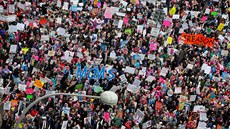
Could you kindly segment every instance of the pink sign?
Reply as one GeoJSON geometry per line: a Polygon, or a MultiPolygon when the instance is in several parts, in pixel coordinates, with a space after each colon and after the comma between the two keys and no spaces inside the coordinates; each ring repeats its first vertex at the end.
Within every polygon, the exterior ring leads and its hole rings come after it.
{"type": "Polygon", "coordinates": [[[157,50],[157,44],[154,43],[150,43],[150,50],[154,50],[153,51],[157,50]]]}
{"type": "Polygon", "coordinates": [[[129,20],[127,20],[129,19],[125,17],[123,20],[123,23],[126,24],[127,24],[129,20]]]}
{"type": "Polygon", "coordinates": [[[26,89],[26,94],[31,94],[35,91],[33,89],[26,89]]]}
{"type": "Polygon", "coordinates": [[[207,20],[208,16],[203,16],[201,20],[203,21],[203,22],[207,20]]]}
{"type": "Polygon", "coordinates": [[[113,14],[108,12],[105,12],[104,15],[105,18],[111,19],[113,14]]]}
{"type": "Polygon", "coordinates": [[[108,112],[104,112],[104,120],[108,122],[109,122],[110,117],[110,113],[108,112]]]}
{"type": "Polygon", "coordinates": [[[163,25],[164,25],[168,27],[170,26],[171,22],[168,20],[164,20],[163,25]]]}

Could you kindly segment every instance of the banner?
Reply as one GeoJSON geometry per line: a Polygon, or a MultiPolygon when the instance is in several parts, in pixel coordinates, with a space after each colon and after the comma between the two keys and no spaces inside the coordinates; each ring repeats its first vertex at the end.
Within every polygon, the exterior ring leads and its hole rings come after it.
{"type": "Polygon", "coordinates": [[[203,34],[199,34],[193,35],[195,34],[190,34],[182,33],[182,40],[183,40],[185,44],[197,45],[201,45],[205,46],[212,47],[214,46],[213,41],[214,43],[214,38],[208,38],[202,35],[203,34]]]}

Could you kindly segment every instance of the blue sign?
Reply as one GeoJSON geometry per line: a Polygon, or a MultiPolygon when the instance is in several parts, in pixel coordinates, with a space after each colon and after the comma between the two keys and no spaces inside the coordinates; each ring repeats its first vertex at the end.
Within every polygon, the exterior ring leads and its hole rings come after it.
{"type": "MultiPolygon", "coordinates": [[[[78,79],[87,78],[88,80],[95,79],[99,80],[100,79],[104,79],[105,67],[102,67],[100,71],[98,67],[99,66],[93,67],[95,68],[87,69],[89,68],[85,66],[82,70],[81,67],[82,66],[78,66],[76,74],[76,78],[78,79]]],[[[106,77],[108,81],[112,80],[115,76],[114,72],[115,73],[118,71],[115,69],[110,69],[108,72],[109,75],[107,76],[106,77]]]]}
{"type": "Polygon", "coordinates": [[[71,5],[70,10],[74,12],[81,11],[82,11],[83,8],[81,7],[76,6],[72,6],[71,5]]]}

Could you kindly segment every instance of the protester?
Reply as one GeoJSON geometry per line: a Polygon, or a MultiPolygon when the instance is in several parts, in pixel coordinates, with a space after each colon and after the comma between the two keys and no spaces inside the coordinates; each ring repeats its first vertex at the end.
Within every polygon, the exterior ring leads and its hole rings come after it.
{"type": "Polygon", "coordinates": [[[196,129],[225,129],[230,128],[230,101],[229,97],[230,93],[230,32],[229,24],[230,2],[226,0],[129,0],[33,0],[26,1],[10,0],[0,0],[0,63],[1,123],[1,129],[13,129],[24,109],[32,102],[38,98],[47,94],[58,93],[75,93],[99,96],[104,91],[114,91],[118,96],[118,103],[114,106],[105,105],[98,99],[87,98],[83,97],[55,96],[43,100],[31,108],[19,126],[19,128],[26,129],[134,129],[196,129]],[[89,72],[84,73],[85,68],[90,71],[93,69],[101,73],[89,72]]]}

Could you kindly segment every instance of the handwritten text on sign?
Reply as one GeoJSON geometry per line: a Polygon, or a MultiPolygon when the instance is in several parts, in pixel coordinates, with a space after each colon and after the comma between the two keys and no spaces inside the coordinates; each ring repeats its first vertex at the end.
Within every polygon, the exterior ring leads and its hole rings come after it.
{"type": "Polygon", "coordinates": [[[211,47],[212,47],[214,46],[213,41],[214,43],[214,38],[208,38],[202,35],[203,34],[199,34],[193,35],[195,34],[190,34],[182,33],[182,38],[185,38],[183,39],[185,44],[200,45],[211,47]]]}

